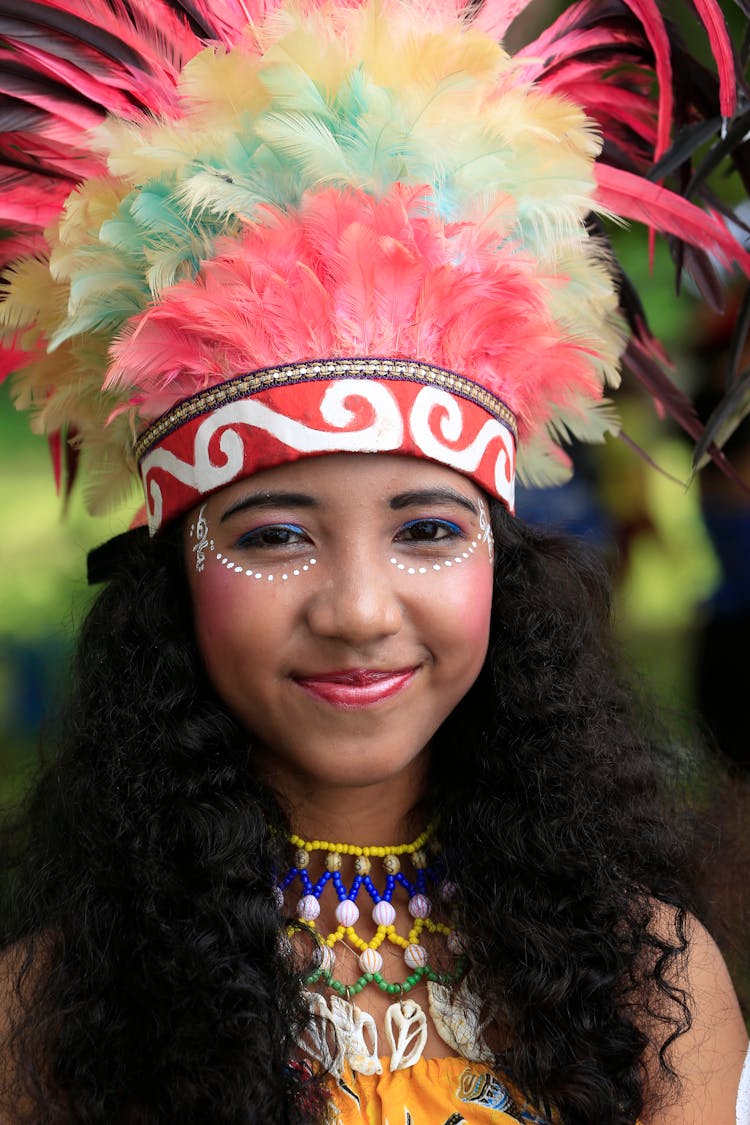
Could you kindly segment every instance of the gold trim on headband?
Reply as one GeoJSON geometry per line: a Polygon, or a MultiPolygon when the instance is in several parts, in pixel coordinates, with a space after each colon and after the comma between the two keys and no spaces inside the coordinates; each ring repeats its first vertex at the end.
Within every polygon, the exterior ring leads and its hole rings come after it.
{"type": "Polygon", "coordinates": [[[478,405],[507,427],[517,441],[516,417],[500,399],[468,378],[442,368],[417,361],[366,357],[362,358],[343,358],[287,364],[262,369],[229,380],[182,400],[148,427],[134,445],[135,458],[139,461],[166,436],[185,423],[228,403],[249,397],[271,387],[335,378],[365,378],[415,382],[448,390],[478,405]]]}

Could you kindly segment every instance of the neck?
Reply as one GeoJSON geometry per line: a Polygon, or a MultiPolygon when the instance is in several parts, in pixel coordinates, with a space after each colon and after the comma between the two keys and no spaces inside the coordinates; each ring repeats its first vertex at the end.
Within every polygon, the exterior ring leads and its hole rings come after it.
{"type": "Polygon", "coordinates": [[[287,806],[292,830],[305,839],[364,846],[408,843],[424,829],[430,816],[423,806],[424,788],[424,765],[407,778],[402,774],[395,778],[356,787],[346,787],[317,783],[308,778],[301,784],[293,784],[290,778],[270,777],[269,781],[287,806]]]}

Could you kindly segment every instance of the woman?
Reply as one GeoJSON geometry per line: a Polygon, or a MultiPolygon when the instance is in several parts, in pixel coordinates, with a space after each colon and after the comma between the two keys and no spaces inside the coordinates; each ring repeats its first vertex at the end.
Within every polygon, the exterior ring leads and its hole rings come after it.
{"type": "MultiPolygon", "coordinates": [[[[409,842],[435,817],[455,899],[435,898],[435,915],[463,933],[473,993],[486,999],[493,1018],[483,1037],[502,1065],[456,1057],[431,1020],[421,1062],[383,1077],[340,1074],[342,1120],[408,1109],[414,1120],[504,1120],[510,1095],[523,1120],[546,1120],[545,1099],[573,1120],[633,1121],[643,1099],[642,1121],[732,1121],[746,1039],[731,986],[714,944],[680,907],[679,846],[662,822],[657,793],[663,785],[651,745],[636,735],[625,695],[610,679],[603,578],[563,540],[534,533],[496,509],[494,541],[481,530],[483,495],[469,479],[441,466],[383,455],[340,454],[278,467],[216,492],[174,535],[139,547],[96,602],[82,639],[67,755],[36,797],[32,878],[21,879],[24,926],[13,947],[33,956],[21,993],[44,986],[25,1041],[33,1074],[41,1058],[54,1058],[57,1089],[42,1102],[45,1110],[63,1095],[62,1120],[174,1120],[179,1113],[220,1120],[314,1120],[312,1100],[291,1031],[301,1018],[296,969],[315,965],[313,941],[296,943],[292,960],[279,947],[273,878],[296,861],[287,833],[357,845],[409,842]],[[677,1098],[655,1050],[678,1032],[667,1059],[682,1080],[677,1098]],[[529,1107],[506,1074],[522,1075],[539,1099],[529,1107]]],[[[385,1056],[384,1014],[393,998],[369,985],[351,999],[373,1018],[385,1056]]],[[[362,973],[347,939],[336,947],[335,978],[351,987],[362,973]]],[[[431,965],[455,973],[457,960],[438,933],[425,942],[431,965]]],[[[385,943],[383,978],[405,981],[402,949],[385,943]]],[[[336,931],[335,897],[321,893],[317,933],[336,931]]],[[[401,886],[393,897],[397,933],[409,931],[408,895],[401,886]]],[[[296,879],[285,896],[284,915],[295,918],[300,895],[296,879]]],[[[309,873],[317,881],[330,852],[311,851],[309,873]]],[[[341,876],[348,888],[354,875],[354,856],[342,856],[341,876]]],[[[424,981],[407,994],[428,1010],[424,981]]],[[[372,859],[374,881],[383,890],[383,860],[372,859]]]]}
{"type": "MultiPolygon", "coordinates": [[[[87,99],[136,86],[152,117],[122,107],[76,155],[91,162],[34,256],[13,264],[3,316],[15,346],[30,352],[15,378],[49,430],[74,429],[103,496],[137,463],[146,493],[145,523],[93,559],[94,576],[108,579],[83,628],[58,761],[35,791],[6,915],[4,1110],[7,1121],[447,1122],[728,1123],[738,1119],[747,1036],[721,956],[693,914],[666,764],[617,678],[607,633],[607,587],[597,566],[561,537],[532,532],[512,515],[515,459],[532,480],[553,476],[565,459],[553,438],[568,429],[595,438],[614,422],[601,403],[625,339],[609,261],[586,221],[591,207],[638,210],[616,168],[592,175],[597,145],[583,112],[532,80],[539,58],[514,66],[490,38],[510,17],[488,7],[469,21],[451,11],[354,8],[258,13],[249,32],[215,10],[210,30],[233,49],[199,51],[193,32],[159,8],[160,33],[146,36],[150,11],[110,16],[74,5],[75,21],[33,12],[30,19],[63,31],[47,50],[11,26],[15,65],[67,73],[71,37],[114,60],[102,89],[94,67],[87,99]],[[428,159],[440,130],[451,143],[428,159]]],[[[716,220],[644,185],[667,231],[690,218],[695,242],[749,263],[716,220]]],[[[604,36],[644,65],[634,18],[618,8],[604,36]]],[[[569,18],[545,44],[555,83],[570,65],[569,18]]],[[[70,165],[56,120],[36,143],[58,172],[70,165]]],[[[654,117],[628,76],[618,126],[654,117]]],[[[631,337],[631,349],[648,368],[647,337],[631,337]]]]}

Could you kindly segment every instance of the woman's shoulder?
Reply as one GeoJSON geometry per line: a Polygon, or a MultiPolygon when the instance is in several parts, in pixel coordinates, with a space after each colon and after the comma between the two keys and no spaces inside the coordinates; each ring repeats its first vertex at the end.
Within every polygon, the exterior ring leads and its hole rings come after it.
{"type": "Polygon", "coordinates": [[[23,982],[24,972],[28,958],[27,950],[19,944],[8,947],[0,951],[0,1064],[5,1062],[12,1030],[23,1005],[24,986],[23,982]]]}
{"type": "MultiPolygon", "coordinates": [[[[654,1098],[651,1110],[642,1117],[644,1125],[735,1125],[737,1118],[737,1095],[748,1050],[748,1037],[736,993],[722,954],[706,928],[691,914],[684,921],[685,947],[671,981],[672,988],[683,994],[690,1013],[689,1028],[673,1040],[666,1050],[666,1060],[679,1078],[679,1087],[671,1100],[654,1098]]],[[[673,941],[678,938],[679,914],[669,907],[659,906],[652,926],[657,936],[673,941]]],[[[645,1058],[651,1089],[659,1088],[659,1051],[653,1045],[645,1058]]],[[[664,1025],[660,1024],[661,1034],[653,1037],[656,1042],[664,1037],[664,1025]]]]}
{"type": "MultiPolygon", "coordinates": [[[[47,1072],[42,1049],[35,1046],[37,1039],[31,1035],[27,1023],[27,1016],[33,1009],[50,967],[52,951],[50,942],[38,939],[11,945],[0,952],[0,1121],[5,1125],[12,1125],[40,1120],[35,1113],[31,1091],[37,1085],[46,1086],[47,1072]]],[[[50,1101],[50,1111],[44,1120],[57,1120],[52,1112],[53,1106],[50,1101]]]]}
{"type": "Polygon", "coordinates": [[[22,1007],[22,991],[19,982],[25,959],[24,950],[19,946],[13,946],[0,951],[0,1103],[3,1113],[7,1113],[9,1109],[9,1098],[11,1091],[16,1086],[17,1066],[14,1060],[13,1041],[13,1032],[22,1007]]]}

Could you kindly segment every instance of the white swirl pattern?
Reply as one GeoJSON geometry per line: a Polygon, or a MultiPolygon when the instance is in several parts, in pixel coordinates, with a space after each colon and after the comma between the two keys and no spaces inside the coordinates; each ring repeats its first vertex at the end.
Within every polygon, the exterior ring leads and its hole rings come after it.
{"type": "MultiPolygon", "coordinates": [[[[196,492],[196,499],[242,477],[246,452],[238,427],[248,427],[263,431],[299,453],[398,451],[404,444],[404,421],[397,397],[382,383],[364,379],[343,379],[327,387],[320,401],[320,416],[331,429],[316,429],[272,409],[257,398],[242,399],[217,408],[200,423],[194,435],[193,460],[184,460],[160,445],[149,451],[140,463],[144,489],[149,501],[149,527],[153,533],[162,524],[163,494],[154,470],[167,474],[196,492]],[[348,404],[357,399],[371,407],[372,421],[362,429],[347,429],[358,417],[348,404]],[[213,438],[220,430],[218,446],[222,459],[217,464],[208,453],[213,438]]],[[[465,421],[460,405],[453,395],[437,388],[423,387],[415,398],[409,417],[409,432],[416,446],[426,457],[467,474],[477,469],[492,442],[500,439],[493,473],[498,494],[513,508],[513,436],[500,422],[489,419],[467,447],[458,450],[443,443],[460,441],[465,421]],[[431,427],[437,412],[437,433],[431,427]]]]}
{"type": "Polygon", "coordinates": [[[442,390],[425,386],[416,397],[409,421],[411,433],[416,444],[427,457],[467,474],[477,470],[491,442],[496,439],[500,439],[500,449],[495,464],[494,480],[498,495],[513,509],[514,492],[513,481],[513,438],[507,428],[498,421],[491,419],[485,423],[470,445],[460,451],[445,445],[443,441],[456,442],[462,437],[463,415],[460,407],[454,396],[442,390]],[[431,425],[431,416],[439,411],[439,435],[434,432],[431,425]]]}
{"type": "Polygon", "coordinates": [[[229,426],[242,425],[261,429],[293,449],[304,453],[339,452],[379,452],[397,449],[403,441],[403,422],[397,400],[387,388],[371,380],[351,379],[332,384],[323,395],[320,407],[321,416],[334,430],[315,429],[275,411],[257,399],[251,398],[228,404],[210,413],[197,429],[194,444],[194,462],[184,461],[168,450],[156,448],[144,457],[141,467],[144,488],[152,503],[149,524],[153,532],[161,524],[163,505],[161,490],[155,480],[149,480],[154,468],[162,470],[202,495],[229,483],[241,474],[244,463],[244,446],[241,437],[229,426]],[[345,403],[354,398],[364,400],[372,409],[374,417],[370,425],[360,430],[342,430],[357,417],[345,403]],[[218,445],[224,459],[222,463],[214,464],[209,455],[209,446],[214,434],[223,428],[218,445]]]}

